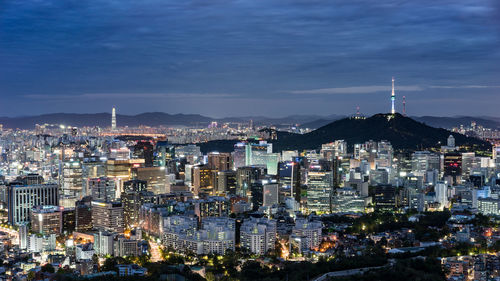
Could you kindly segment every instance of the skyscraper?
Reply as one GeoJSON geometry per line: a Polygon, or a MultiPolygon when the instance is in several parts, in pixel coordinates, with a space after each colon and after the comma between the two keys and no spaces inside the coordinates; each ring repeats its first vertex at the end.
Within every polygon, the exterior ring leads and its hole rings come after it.
{"type": "Polygon", "coordinates": [[[333,171],[329,171],[318,168],[307,172],[307,207],[310,212],[327,213],[331,213],[331,198],[333,191],[333,171]]]}
{"type": "Polygon", "coordinates": [[[89,179],[89,186],[91,190],[92,198],[94,200],[99,200],[107,202],[114,201],[116,197],[116,185],[114,180],[106,177],[100,177],[102,178],[89,179]]]}
{"type": "Polygon", "coordinates": [[[111,128],[113,131],[116,130],[116,111],[114,106],[112,109],[112,113],[111,128]]]}
{"type": "Polygon", "coordinates": [[[16,182],[8,186],[8,222],[14,225],[20,223],[29,222],[32,207],[36,206],[51,205],[59,206],[59,188],[57,184],[28,184],[24,185],[16,182]]]}
{"type": "Polygon", "coordinates": [[[392,87],[391,102],[392,106],[391,110],[391,114],[395,114],[396,113],[395,108],[395,95],[394,82],[395,80],[393,76],[392,79],[392,87]]]}

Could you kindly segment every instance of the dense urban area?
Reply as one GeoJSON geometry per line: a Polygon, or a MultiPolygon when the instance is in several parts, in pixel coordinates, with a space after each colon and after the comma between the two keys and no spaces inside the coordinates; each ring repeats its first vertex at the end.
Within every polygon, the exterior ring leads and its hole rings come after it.
{"type": "MultiPolygon", "coordinates": [[[[454,280],[500,280],[500,145],[498,131],[472,123],[452,128],[437,146],[408,149],[383,139],[352,143],[338,139],[304,150],[279,150],[274,146],[281,136],[276,131],[251,123],[212,123],[202,127],[119,127],[114,108],[110,127],[75,127],[57,124],[37,124],[33,130],[3,128],[0,139],[1,208],[0,245],[0,280],[288,280],[454,280]],[[492,146],[481,149],[456,141],[454,134],[487,142],[492,146]],[[231,140],[230,149],[212,150],[206,142],[231,140]]],[[[305,134],[314,130],[296,125],[281,129],[288,133],[305,134]]],[[[367,118],[359,114],[346,118],[352,122],[361,122],[367,118]]],[[[385,114],[388,123],[395,114],[385,114]]]]}

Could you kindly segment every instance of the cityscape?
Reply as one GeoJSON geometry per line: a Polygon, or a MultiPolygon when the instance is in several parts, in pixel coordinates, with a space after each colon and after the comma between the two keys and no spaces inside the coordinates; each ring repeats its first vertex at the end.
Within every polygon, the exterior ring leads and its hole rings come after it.
{"type": "Polygon", "coordinates": [[[91,0],[87,2],[25,1],[0,7],[0,106],[0,281],[99,281],[103,280],[188,281],[349,281],[353,280],[500,281],[500,101],[497,87],[500,6],[488,1],[444,1],[438,4],[395,1],[245,1],[130,1],[91,0]],[[386,30],[402,39],[390,42],[386,30]],[[324,37],[329,31],[335,39],[324,37]]]}

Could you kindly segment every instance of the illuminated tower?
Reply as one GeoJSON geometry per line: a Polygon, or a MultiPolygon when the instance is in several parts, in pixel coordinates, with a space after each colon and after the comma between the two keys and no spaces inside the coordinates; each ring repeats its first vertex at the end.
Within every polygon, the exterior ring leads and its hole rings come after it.
{"type": "Polygon", "coordinates": [[[406,116],[406,103],[405,96],[403,96],[403,116],[406,116]]]}
{"type": "Polygon", "coordinates": [[[112,113],[111,128],[112,130],[116,130],[116,111],[114,106],[112,109],[112,113]]]}
{"type": "Polygon", "coordinates": [[[395,114],[396,113],[395,108],[395,97],[394,82],[395,80],[393,76],[392,78],[392,88],[391,101],[392,105],[391,114],[395,114]]]}

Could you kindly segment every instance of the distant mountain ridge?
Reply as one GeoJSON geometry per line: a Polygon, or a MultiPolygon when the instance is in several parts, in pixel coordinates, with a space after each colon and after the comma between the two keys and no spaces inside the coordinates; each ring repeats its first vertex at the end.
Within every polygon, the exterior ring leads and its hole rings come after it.
{"type": "MultiPolygon", "coordinates": [[[[244,123],[252,121],[255,125],[272,126],[282,126],[298,125],[302,128],[316,129],[328,124],[333,121],[345,118],[343,115],[330,115],[326,116],[314,115],[293,115],[277,118],[273,118],[262,116],[229,117],[223,118],[213,118],[197,114],[170,114],[162,112],[148,112],[135,115],[129,115],[117,114],[117,120],[118,126],[126,126],[133,127],[142,125],[149,126],[201,126],[208,125],[211,121],[216,121],[221,123],[232,122],[244,123]]],[[[53,113],[34,116],[8,117],[0,117],[0,123],[6,128],[11,128],[30,129],[35,127],[35,124],[59,124],[78,127],[89,126],[109,127],[111,123],[111,113],[92,113],[86,114],[64,113],[53,113]]],[[[447,128],[456,127],[460,125],[469,125],[473,120],[479,125],[489,128],[495,128],[500,129],[500,118],[492,117],[469,117],[465,116],[449,117],[421,116],[423,117],[411,117],[430,126],[441,128],[447,128]]]]}
{"type": "MultiPolygon", "coordinates": [[[[247,123],[251,120],[256,125],[272,126],[273,125],[294,125],[313,121],[322,117],[317,115],[294,115],[277,118],[273,118],[261,116],[232,117],[220,118],[213,118],[197,114],[170,114],[162,112],[148,112],[135,115],[127,115],[117,114],[117,125],[133,127],[144,125],[145,126],[204,126],[214,121],[222,123],[230,122],[247,123]]],[[[0,123],[6,128],[33,129],[36,124],[52,124],[81,127],[88,126],[110,127],[111,123],[111,113],[92,113],[88,114],[66,113],[54,113],[35,116],[7,117],[0,117],[0,123]]],[[[342,116],[330,115],[329,118],[339,119],[342,116]]]]}
{"type": "MultiPolygon", "coordinates": [[[[64,113],[55,113],[53,114],[45,114],[37,116],[13,117],[0,117],[0,124],[7,128],[14,128],[27,129],[34,128],[36,124],[58,124],[77,127],[90,126],[109,127],[111,124],[111,113],[82,114],[64,113]]],[[[172,125],[195,125],[198,123],[209,123],[214,119],[196,114],[171,114],[159,112],[152,112],[150,113],[144,113],[136,115],[125,115],[117,114],[117,122],[118,126],[131,126],[131,127],[143,125],[149,126],[172,125]]]]}
{"type": "Polygon", "coordinates": [[[500,129],[500,122],[493,117],[475,117],[465,116],[447,117],[425,116],[419,117],[411,117],[415,120],[421,122],[434,127],[443,128],[447,128],[458,127],[461,125],[470,126],[473,121],[478,125],[488,128],[496,129],[500,129]]]}

